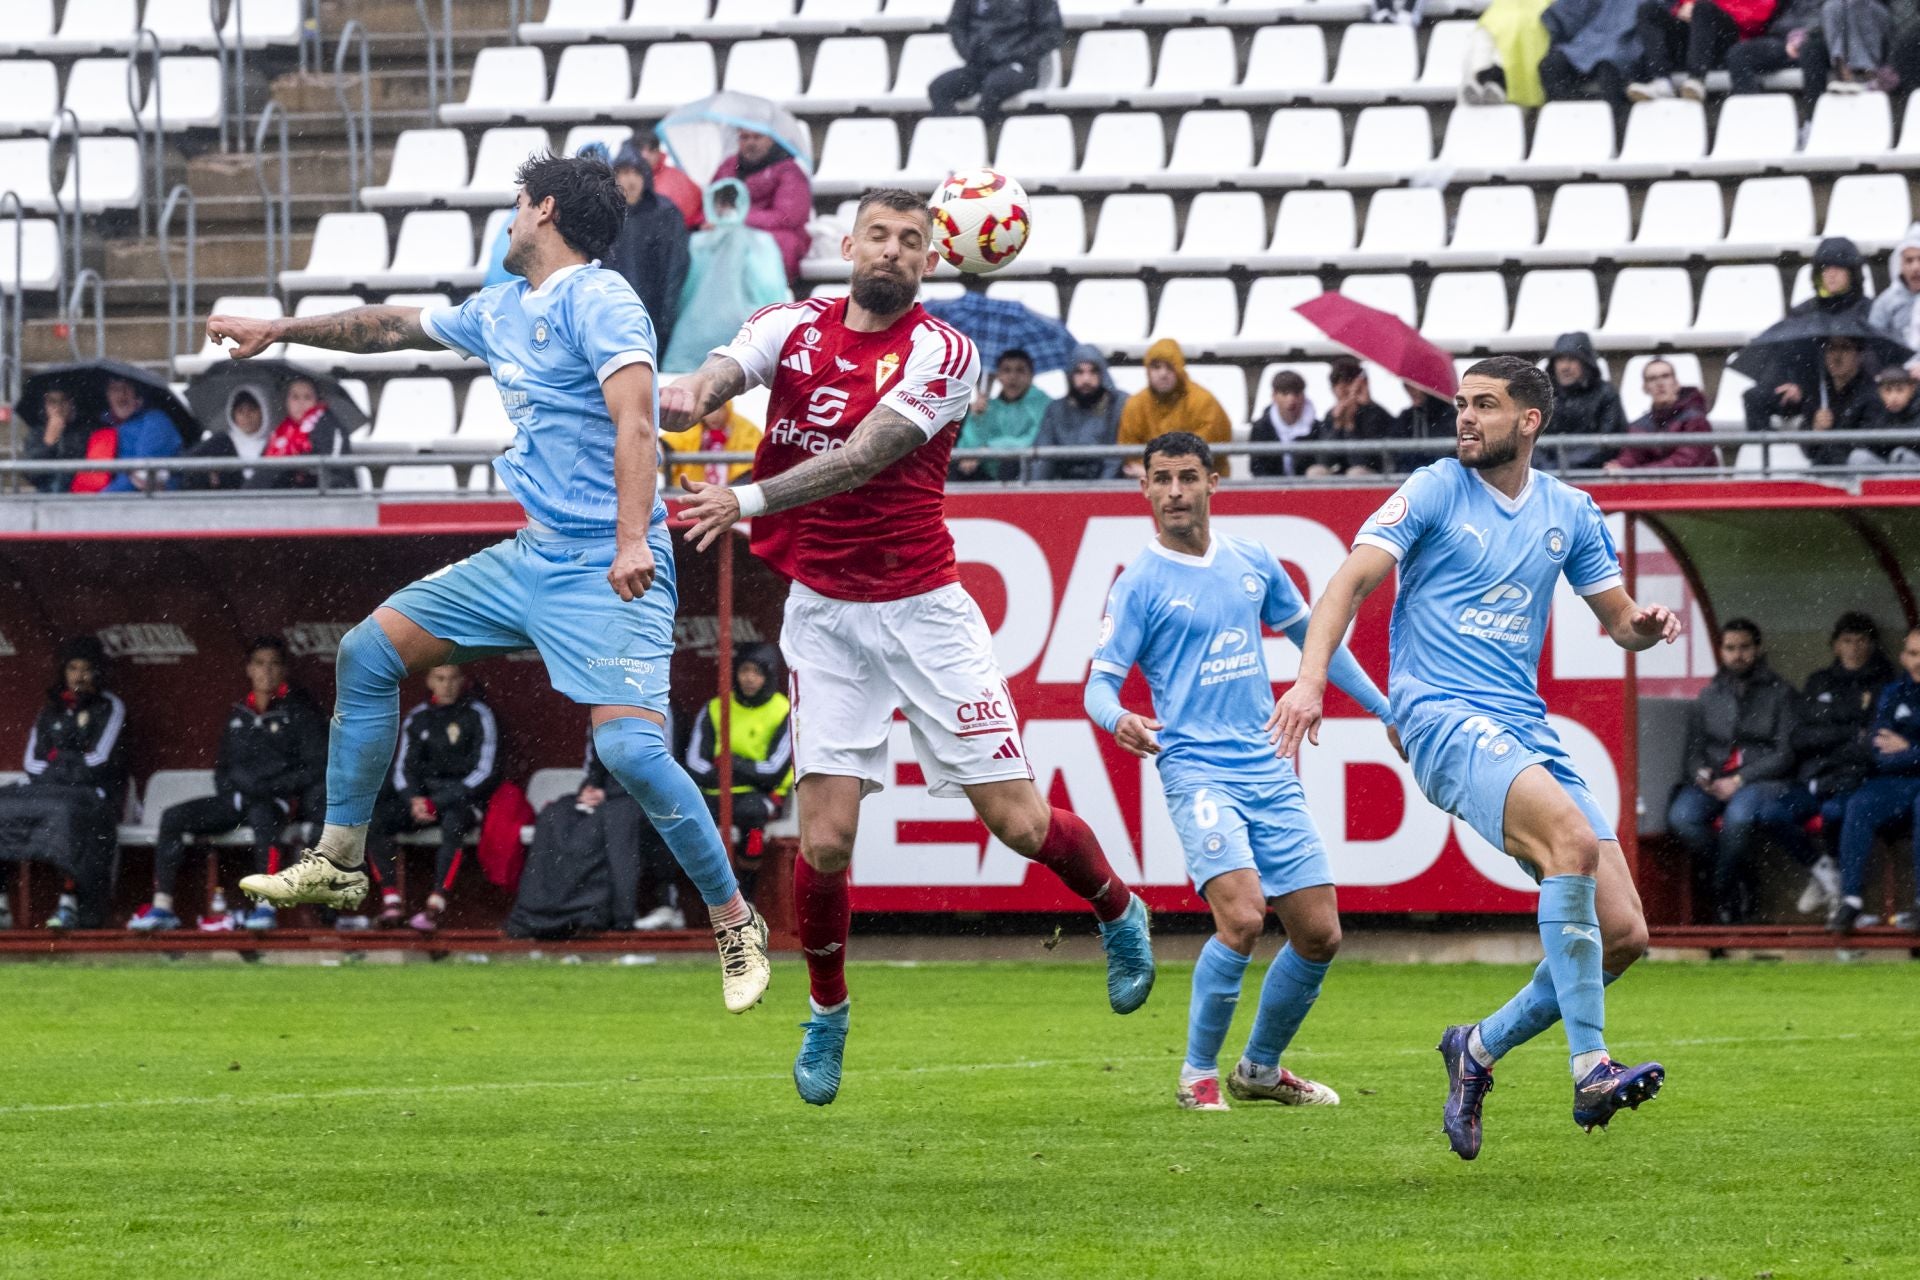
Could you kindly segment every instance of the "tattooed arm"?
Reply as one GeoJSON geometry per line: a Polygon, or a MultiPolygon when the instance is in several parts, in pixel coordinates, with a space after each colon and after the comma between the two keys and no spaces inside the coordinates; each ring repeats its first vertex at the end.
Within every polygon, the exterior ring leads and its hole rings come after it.
{"type": "MultiPolygon", "coordinates": [[[[782,511],[857,488],[930,439],[920,427],[893,410],[881,405],[868,414],[841,448],[821,453],[753,487],[763,504],[753,514],[782,511]]],[[[720,534],[743,517],[739,489],[690,481],[686,487],[695,496],[681,508],[682,514],[695,521],[686,538],[702,551],[720,534]]]]}
{"type": "Polygon", "coordinates": [[[229,338],[236,344],[229,354],[237,360],[255,356],[277,342],[292,342],[347,352],[373,353],[407,349],[440,350],[444,345],[427,333],[421,323],[421,309],[412,307],[362,306],[331,314],[276,320],[214,314],[206,324],[210,342],[229,338]]]}
{"type": "Polygon", "coordinates": [[[698,370],[661,389],[659,394],[660,430],[663,434],[684,430],[747,389],[747,374],[737,361],[726,355],[712,354],[698,370]]]}

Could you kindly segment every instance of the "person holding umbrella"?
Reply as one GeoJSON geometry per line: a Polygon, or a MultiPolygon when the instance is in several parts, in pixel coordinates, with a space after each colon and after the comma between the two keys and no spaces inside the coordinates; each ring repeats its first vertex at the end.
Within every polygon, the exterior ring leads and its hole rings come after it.
{"type": "MultiPolygon", "coordinates": [[[[268,396],[263,386],[252,384],[233,385],[224,412],[225,430],[210,433],[186,455],[195,458],[229,457],[248,464],[263,456],[269,440],[266,421],[268,396]]],[[[237,489],[246,485],[257,473],[252,466],[232,470],[183,472],[182,487],[190,490],[237,489]]]]}
{"type": "Polygon", "coordinates": [[[714,176],[715,183],[731,178],[745,183],[749,202],[745,219],[747,226],[770,233],[779,246],[789,283],[798,283],[801,262],[812,240],[807,225],[813,213],[812,191],[807,172],[794,157],[770,135],[741,128],[736,153],[722,161],[714,176]]]}
{"type": "MultiPolygon", "coordinates": [[[[132,379],[110,375],[105,384],[106,411],[88,437],[83,456],[90,459],[139,458],[162,458],[178,456],[183,441],[180,430],[163,410],[149,405],[145,389],[132,379]]],[[[90,471],[75,474],[70,490],[75,493],[130,492],[168,485],[163,473],[90,471]]]]}
{"type": "MultiPolygon", "coordinates": [[[[75,461],[87,456],[88,432],[78,429],[76,403],[71,392],[63,388],[50,388],[42,395],[40,407],[41,426],[30,423],[22,444],[22,458],[35,461],[75,461]]],[[[58,473],[33,475],[32,484],[41,493],[64,493],[70,490],[72,475],[58,473]]]]}
{"type": "MultiPolygon", "coordinates": [[[[1877,336],[1870,326],[1870,308],[1862,288],[1864,260],[1855,242],[1845,237],[1828,237],[1820,242],[1811,261],[1814,295],[1791,308],[1786,318],[1761,334],[1733,359],[1732,365],[1755,380],[1755,385],[1742,394],[1748,431],[1767,431],[1771,418],[1805,416],[1808,404],[1820,398],[1827,372],[1824,342],[1834,338],[1868,339],[1877,336]]],[[[1894,350],[1904,359],[1906,349],[1889,340],[1885,350],[1875,350],[1868,361],[1868,373],[1875,372],[1894,350]]]]}

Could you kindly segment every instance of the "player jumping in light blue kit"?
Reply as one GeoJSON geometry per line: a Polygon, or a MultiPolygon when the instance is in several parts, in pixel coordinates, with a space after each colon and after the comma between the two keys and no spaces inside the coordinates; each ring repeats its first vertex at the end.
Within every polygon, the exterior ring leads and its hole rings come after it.
{"type": "Polygon", "coordinates": [[[1552,414],[1552,387],[1544,374],[1527,360],[1503,355],[1469,367],[1457,394],[1457,454],[1416,471],[1360,530],[1352,553],[1313,611],[1299,680],[1275,709],[1273,733],[1283,755],[1316,738],[1329,662],[1365,597],[1398,568],[1399,582],[1391,618],[1392,715],[1419,784],[1428,798],[1528,867],[1540,882],[1538,925],[1546,956],[1526,987],[1504,1007],[1477,1024],[1448,1027],[1439,1046],[1450,1078],[1443,1123],[1455,1153],[1473,1160],[1481,1144],[1481,1108],[1497,1058],[1563,1019],[1572,1061],[1574,1121],[1589,1130],[1655,1096],[1665,1077],[1660,1063],[1617,1066],[1605,1052],[1603,988],[1646,951],[1645,919],[1611,822],[1567,759],[1537,690],[1537,671],[1557,580],[1564,574],[1618,646],[1636,652],[1679,637],[1680,621],[1664,605],[1639,606],[1629,596],[1603,515],[1589,496],[1529,466],[1536,442],[1552,414]]]}
{"type": "Polygon", "coordinates": [[[318,845],[277,875],[246,877],[241,889],[275,905],[357,906],[369,886],[363,865],[367,824],[397,741],[399,683],[411,672],[532,647],[542,655],[555,690],[590,707],[596,752],[616,778],[637,798],[709,907],[722,960],[725,1005],[738,1013],[758,1002],[768,983],[765,924],[739,894],[728,855],[697,786],[680,767],[664,734],[677,598],[673,551],[657,486],[655,332],[646,311],[626,279],[597,265],[621,225],[625,204],[610,170],[598,160],[541,156],[523,165],[505,267],[519,279],[483,290],[455,308],[363,307],[323,316],[272,321],[215,315],[207,324],[210,339],[233,339],[236,359],[285,341],[357,352],[446,348],[486,359],[517,436],[494,470],[529,518],[521,533],[403,588],[345,636],[340,647],[328,766],[326,824],[318,845]]]}
{"type": "MultiPolygon", "coordinates": [[[[1176,1093],[1182,1108],[1224,1111],[1216,1060],[1230,1025],[1246,971],[1271,905],[1288,937],[1262,983],[1258,1013],[1245,1051],[1227,1082],[1235,1098],[1299,1105],[1338,1105],[1336,1091],[1282,1069],[1279,1058],[1316,999],[1341,937],[1336,898],[1327,856],[1290,761],[1277,757],[1264,732],[1274,702],[1260,634],[1263,623],[1301,644],[1307,633],[1309,608],[1271,552],[1249,540],[1210,533],[1210,498],[1219,483],[1206,442],[1184,431],[1158,437],[1145,448],[1143,485],[1158,535],[1117,580],[1111,592],[1084,699],[1088,714],[1136,758],[1154,757],[1193,883],[1212,911],[1216,929],[1195,967],[1187,1050],[1176,1093]],[[1123,683],[1136,662],[1146,676],[1158,719],[1126,711],[1118,698],[1123,683]]],[[[1387,718],[1387,700],[1342,647],[1332,655],[1331,678],[1370,713],[1387,718]]]]}

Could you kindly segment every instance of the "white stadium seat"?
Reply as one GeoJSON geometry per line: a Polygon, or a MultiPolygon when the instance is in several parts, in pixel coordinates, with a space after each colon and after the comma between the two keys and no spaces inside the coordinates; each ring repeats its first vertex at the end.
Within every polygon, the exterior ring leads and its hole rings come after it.
{"type": "Polygon", "coordinates": [[[1892,149],[1893,123],[1890,103],[1885,93],[1867,92],[1854,94],[1826,93],[1816,102],[1802,155],[1803,161],[1826,160],[1834,162],[1833,167],[1851,168],[1892,149]]]}
{"type": "Polygon", "coordinates": [[[1771,264],[1728,264],[1711,267],[1704,275],[1694,325],[1694,340],[1731,344],[1745,340],[1784,316],[1785,306],[1779,269],[1771,264]]]}
{"type": "Polygon", "coordinates": [[[1237,433],[1243,430],[1248,418],[1248,401],[1245,371],[1237,365],[1189,363],[1186,371],[1190,380],[1211,392],[1219,403],[1237,433]]]}
{"type": "Polygon", "coordinates": [[[389,269],[377,281],[388,288],[416,288],[443,285],[477,284],[482,273],[475,265],[475,241],[471,215],[463,210],[417,210],[404,215],[389,269]]]}
{"type": "Polygon", "coordinates": [[[651,43],[644,54],[633,99],[627,106],[627,112],[641,117],[658,118],[687,102],[710,96],[718,87],[717,63],[713,46],[705,41],[651,43]]]}
{"type": "Polygon", "coordinates": [[[1030,257],[1035,264],[1058,263],[1081,257],[1086,252],[1087,236],[1085,210],[1080,197],[1071,195],[1030,196],[1032,228],[1021,262],[1030,257]]]}
{"type": "Polygon", "coordinates": [[[1449,114],[1438,162],[1445,169],[1502,173],[1522,163],[1525,150],[1525,127],[1522,109],[1510,103],[1496,106],[1455,106],[1449,114]]]}
{"type": "Polygon", "coordinates": [[[1088,254],[1092,258],[1110,258],[1132,263],[1157,260],[1172,255],[1175,247],[1175,211],[1172,197],[1163,193],[1147,194],[1118,194],[1105,197],[1088,254]]]}
{"type": "Polygon", "coordinates": [[[1403,187],[1380,190],[1372,196],[1358,253],[1402,260],[1424,259],[1444,247],[1446,232],[1446,218],[1442,192],[1432,187],[1403,187]]]}
{"type": "Polygon", "coordinates": [[[383,492],[453,492],[463,489],[456,468],[447,464],[387,466],[381,487],[383,492]]]}
{"type": "MultiPolygon", "coordinates": [[[[277,297],[252,295],[226,295],[215,298],[207,314],[222,314],[264,319],[279,319],[285,314],[282,305],[277,297]]],[[[203,334],[202,346],[195,355],[179,357],[175,363],[176,372],[188,375],[199,372],[217,362],[225,362],[230,358],[225,343],[206,339],[203,334]]],[[[286,355],[287,345],[283,343],[272,344],[259,354],[262,359],[281,359],[286,355]]]]}
{"type": "Polygon", "coordinates": [[[628,100],[633,88],[632,64],[627,49],[618,44],[574,45],[562,50],[555,68],[552,90],[545,103],[526,107],[517,112],[528,119],[568,122],[609,115],[628,100]]]}
{"type": "Polygon", "coordinates": [[[229,47],[241,45],[250,50],[274,47],[296,47],[301,39],[305,21],[305,0],[234,0],[229,9],[222,33],[229,47]]]}
{"type": "Polygon", "coordinates": [[[1735,195],[1725,239],[1726,246],[1743,250],[1748,257],[1754,254],[1777,255],[1796,242],[1812,239],[1815,229],[1812,183],[1804,176],[1769,177],[1743,180],[1735,195]]]}
{"type": "Polygon", "coordinates": [[[1823,236],[1845,235],[1867,250],[1898,242],[1914,219],[1907,178],[1901,174],[1853,174],[1837,177],[1830,190],[1823,230],[1823,236]]]}
{"type": "Polygon", "coordinates": [[[540,48],[529,46],[493,46],[482,49],[474,60],[464,101],[441,106],[441,120],[451,123],[486,123],[510,120],[546,103],[549,92],[545,55],[540,48]]]}
{"type": "Polygon", "coordinates": [[[280,283],[284,289],[308,291],[342,291],[384,274],[390,258],[386,218],[375,212],[341,213],[323,213],[314,230],[306,268],[283,271],[280,283]]]}
{"type": "Polygon", "coordinates": [[[1269,252],[1276,255],[1314,259],[1347,253],[1354,248],[1358,225],[1353,193],[1343,190],[1289,192],[1281,199],[1269,252]]]}
{"type": "Polygon", "coordinates": [[[1170,29],[1162,39],[1152,85],[1153,99],[1159,102],[1199,101],[1217,94],[1224,80],[1230,82],[1237,63],[1233,30],[1222,25],[1170,29]]]}
{"type": "Polygon", "coordinates": [[[903,45],[892,91],[887,100],[896,105],[927,102],[927,86],[936,76],[962,64],[948,37],[944,32],[910,36],[903,45]]]}
{"type": "Polygon", "coordinates": [[[11,218],[0,219],[0,293],[14,294],[16,285],[15,266],[16,242],[20,258],[18,282],[21,292],[33,292],[57,289],[63,281],[61,242],[58,229],[53,219],[29,218],[18,224],[11,218]]]}
{"type": "Polygon", "coordinates": [[[1611,346],[1643,347],[1669,343],[1692,326],[1694,307],[1688,270],[1681,267],[1628,267],[1618,273],[1609,298],[1606,316],[1596,333],[1611,346]]]}
{"type": "Polygon", "coordinates": [[[221,47],[222,39],[215,25],[212,6],[202,0],[146,0],[140,26],[154,34],[162,49],[170,52],[187,49],[212,51],[221,47]]]}
{"type": "Polygon", "coordinates": [[[52,38],[56,29],[54,0],[13,0],[9,7],[5,31],[0,33],[0,57],[11,57],[23,52],[36,50],[52,38]]]}
{"type": "Polygon", "coordinates": [[[70,212],[77,202],[85,213],[137,209],[143,193],[146,166],[142,164],[138,140],[128,137],[111,136],[107,137],[82,137],[77,141],[78,163],[68,163],[60,190],[60,200],[70,212]],[[84,187],[83,191],[76,191],[76,181],[84,187]]]}
{"type": "Polygon", "coordinates": [[[190,769],[155,770],[148,780],[138,807],[139,822],[121,826],[120,838],[130,844],[149,844],[157,837],[160,820],[166,809],[184,802],[215,795],[215,776],[212,770],[190,769]]]}
{"type": "Polygon", "coordinates": [[[535,127],[495,127],[487,130],[480,139],[468,185],[456,193],[448,193],[448,203],[511,204],[517,191],[516,172],[530,156],[549,149],[551,141],[546,129],[535,127]]]}
{"type": "Polygon", "coordinates": [[[1516,345],[1535,347],[1549,344],[1560,334],[1572,331],[1592,331],[1598,327],[1600,312],[1598,286],[1593,272],[1585,269],[1530,270],[1522,276],[1517,290],[1509,339],[1516,345]]]}
{"type": "Polygon", "coordinates": [[[591,142],[597,142],[606,147],[610,156],[617,156],[621,148],[633,136],[633,128],[628,125],[604,124],[583,124],[570,126],[559,153],[569,156],[577,156],[585,145],[591,142]]]}
{"type": "Polygon", "coordinates": [[[1638,102],[1631,107],[1619,157],[1621,165],[1645,166],[1660,170],[1699,159],[1705,155],[1707,138],[1704,107],[1700,102],[1682,98],[1672,98],[1638,102]]]}
{"type": "Polygon", "coordinates": [[[71,54],[131,50],[139,23],[139,0],[66,0],[60,26],[53,37],[36,41],[34,46],[38,51],[71,54]]]}
{"type": "Polygon", "coordinates": [[[1239,328],[1239,306],[1234,282],[1225,278],[1178,277],[1166,282],[1162,288],[1150,338],[1175,337],[1189,357],[1198,352],[1214,350],[1234,339],[1239,328]]]}
{"type": "Polygon", "coordinates": [[[1184,113],[1177,129],[1167,169],[1168,175],[1207,178],[1209,186],[1221,173],[1247,170],[1252,167],[1254,158],[1253,128],[1249,114],[1242,110],[1195,110],[1184,113]]]}
{"type": "Polygon", "coordinates": [[[1468,256],[1498,260],[1522,255],[1538,242],[1540,232],[1536,198],[1531,188],[1515,185],[1471,187],[1462,193],[1448,254],[1452,259],[1468,256]]]}
{"type": "Polygon", "coordinates": [[[825,39],[817,46],[803,104],[805,109],[815,111],[828,109],[827,104],[849,104],[879,100],[886,96],[889,83],[888,53],[885,41],[878,37],[856,36],[825,39]]]}
{"type": "Polygon", "coordinates": [[[1444,346],[1463,348],[1481,345],[1505,332],[1508,318],[1507,286],[1499,272],[1450,272],[1437,274],[1430,285],[1422,332],[1429,339],[1444,346]]]}
{"type": "Polygon", "coordinates": [[[1240,334],[1242,345],[1253,345],[1263,349],[1285,349],[1326,345],[1324,335],[1294,309],[1299,305],[1325,292],[1317,278],[1303,275],[1279,276],[1256,277],[1250,288],[1240,334]]]}
{"type": "Polygon", "coordinates": [[[729,51],[721,89],[752,94],[777,100],[798,97],[803,86],[798,46],[791,38],[744,41],[734,44],[729,51]]]}
{"type": "Polygon", "coordinates": [[[464,135],[458,128],[406,129],[397,137],[386,183],[361,191],[362,203],[372,207],[423,205],[443,202],[450,193],[459,193],[469,182],[467,147],[464,135]]]}
{"type": "Polygon", "coordinates": [[[1058,288],[1050,282],[997,280],[985,290],[988,297],[1005,301],[1017,302],[1038,314],[1051,319],[1060,319],[1061,312],[1058,288]]]}
{"type": "Polygon", "coordinates": [[[1754,161],[1776,161],[1797,150],[1798,119],[1793,96],[1782,93],[1732,95],[1723,100],[1716,127],[1711,158],[1744,167],[1754,161]]]}
{"type": "Polygon", "coordinates": [[[1151,113],[1101,113],[1095,117],[1089,130],[1086,152],[1081,163],[1080,174],[1107,178],[1143,177],[1157,174],[1165,165],[1165,137],[1161,116],[1151,113]]]}
{"type": "Polygon", "coordinates": [[[1643,257],[1674,256],[1684,257],[1705,251],[1721,240],[1725,224],[1725,213],[1720,185],[1712,180],[1671,180],[1652,183],[1643,200],[1639,229],[1633,241],[1634,254],[1643,257]]]}
{"type": "Polygon", "coordinates": [[[1245,77],[1241,87],[1242,94],[1249,97],[1269,97],[1294,91],[1313,89],[1325,83],[1327,74],[1327,46],[1323,28],[1314,22],[1261,27],[1252,38],[1245,77]]]}
{"type": "Polygon", "coordinates": [[[135,128],[133,114],[128,105],[128,61],[124,58],[80,58],[69,67],[62,105],[74,112],[83,131],[132,132],[135,128]]]}
{"type": "Polygon", "coordinates": [[[1398,24],[1351,23],[1344,28],[1339,47],[1338,58],[1330,83],[1335,89],[1364,90],[1373,93],[1410,88],[1418,78],[1417,55],[1414,32],[1410,27],[1398,24]]]}
{"type": "Polygon", "coordinates": [[[442,442],[442,446],[464,450],[498,448],[503,449],[511,444],[516,430],[505,413],[497,387],[490,376],[481,376],[473,379],[467,386],[457,432],[450,441],[442,442]]]}
{"type": "Polygon", "coordinates": [[[1072,173],[1077,167],[1073,126],[1070,118],[1063,114],[1028,114],[1009,117],[1002,126],[995,156],[995,167],[1003,172],[1018,174],[1030,180],[1037,175],[1059,176],[1072,173]]]}
{"type": "Polygon", "coordinates": [[[901,176],[908,183],[939,184],[955,171],[986,166],[987,161],[987,142],[984,124],[979,118],[971,116],[954,117],[924,117],[916,124],[901,176]]]}
{"type": "Polygon", "coordinates": [[[1224,259],[1228,265],[1258,256],[1265,250],[1268,232],[1262,196],[1252,192],[1203,192],[1194,196],[1190,206],[1177,256],[1184,261],[1196,259],[1224,259]]]}
{"type": "Polygon", "coordinates": [[[58,75],[53,62],[16,58],[0,62],[0,83],[5,86],[0,92],[0,135],[29,132],[44,133],[50,126],[60,104],[58,75]]]}
{"type": "Polygon", "coordinates": [[[140,119],[149,128],[157,126],[164,132],[219,128],[226,106],[224,80],[218,57],[190,55],[174,55],[160,59],[157,87],[149,84],[140,119]]]}
{"type": "Polygon", "coordinates": [[[731,24],[758,28],[793,17],[796,0],[716,0],[712,20],[715,25],[731,24]]]}
{"type": "Polygon", "coordinates": [[[1427,109],[1420,105],[1366,107],[1360,112],[1354,127],[1352,146],[1347,162],[1348,172],[1378,172],[1400,180],[1407,171],[1427,166],[1433,158],[1431,122],[1427,109]]]}
{"type": "Polygon", "coordinates": [[[1065,322],[1067,328],[1079,339],[1106,349],[1140,343],[1145,340],[1148,329],[1148,299],[1145,284],[1138,280],[1111,280],[1089,279],[1081,281],[1074,287],[1065,322]]]}
{"type": "Polygon", "coordinates": [[[1146,32],[1138,29],[1086,32],[1076,42],[1068,81],[1062,89],[1042,94],[1049,104],[1092,106],[1112,105],[1148,88],[1152,72],[1150,49],[1146,32]]]}
{"type": "Polygon", "coordinates": [[[1411,278],[1406,274],[1349,275],[1340,282],[1338,291],[1348,298],[1396,316],[1411,326],[1418,327],[1418,316],[1416,298],[1411,278]]]}
{"type": "Polygon", "coordinates": [[[454,395],[450,381],[442,377],[400,377],[389,379],[383,387],[367,445],[387,449],[421,449],[434,445],[444,445],[455,433],[454,395]]]}
{"type": "Polygon", "coordinates": [[[1578,255],[1610,255],[1629,242],[1631,232],[1629,197],[1625,185],[1614,183],[1564,184],[1555,190],[1540,248],[1578,255]]]}
{"type": "Polygon", "coordinates": [[[30,212],[51,212],[55,206],[54,180],[51,171],[52,147],[46,138],[0,139],[0,174],[5,174],[8,186],[30,212]]]}
{"type": "Polygon", "coordinates": [[[876,179],[897,174],[901,168],[899,129],[891,119],[869,119],[841,118],[828,124],[816,167],[815,180],[817,186],[842,183],[852,190],[862,190],[876,179]]]}
{"type": "Polygon", "coordinates": [[[1346,154],[1345,131],[1339,110],[1329,108],[1279,108],[1270,118],[1258,170],[1263,174],[1309,177],[1336,173],[1344,167],[1346,154]]]}
{"type": "Polygon", "coordinates": [[[1527,168],[1541,171],[1542,175],[1564,171],[1574,172],[1608,164],[1615,157],[1615,128],[1611,109],[1607,103],[1596,101],[1550,101],[1536,112],[1527,168]]]}
{"type": "Polygon", "coordinates": [[[1451,99],[1457,95],[1476,23],[1472,19],[1438,21],[1428,31],[1428,41],[1419,82],[1421,86],[1437,91],[1444,98],[1451,99]]]}
{"type": "Polygon", "coordinates": [[[627,0],[548,0],[545,16],[539,21],[521,23],[520,34],[523,40],[544,44],[577,42],[607,29],[618,26],[625,20],[628,8],[627,0]]]}

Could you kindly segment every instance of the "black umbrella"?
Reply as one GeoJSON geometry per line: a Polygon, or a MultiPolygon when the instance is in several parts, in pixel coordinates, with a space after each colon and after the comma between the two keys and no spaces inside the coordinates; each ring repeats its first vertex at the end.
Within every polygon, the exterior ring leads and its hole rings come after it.
{"type": "Polygon", "coordinates": [[[285,387],[296,378],[313,382],[342,431],[351,433],[367,423],[366,415],[337,380],[284,360],[270,359],[227,360],[213,364],[189,383],[186,398],[201,420],[218,428],[224,426],[227,407],[234,391],[244,386],[266,388],[275,398],[275,404],[261,406],[269,428],[284,416],[285,387]]]}
{"type": "Polygon", "coordinates": [[[26,380],[15,412],[36,431],[45,428],[44,397],[49,390],[65,390],[75,399],[76,423],[95,424],[106,412],[106,383],[118,377],[139,386],[148,407],[164,412],[180,432],[183,448],[198,442],[205,430],[190,408],[159,375],[117,361],[94,361],[54,366],[26,380]]]}
{"type": "Polygon", "coordinates": [[[1907,362],[1915,353],[1871,326],[1862,307],[1831,311],[1821,307],[1814,307],[1788,316],[1763,331],[1730,359],[1729,366],[1768,388],[1789,381],[1807,384],[1819,379],[1824,346],[1836,339],[1848,339],[1861,348],[1867,369],[1874,369],[1907,362]]]}

